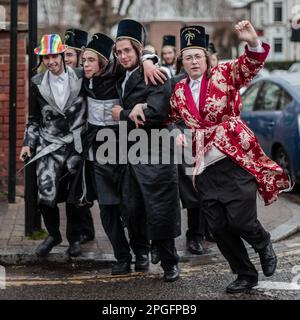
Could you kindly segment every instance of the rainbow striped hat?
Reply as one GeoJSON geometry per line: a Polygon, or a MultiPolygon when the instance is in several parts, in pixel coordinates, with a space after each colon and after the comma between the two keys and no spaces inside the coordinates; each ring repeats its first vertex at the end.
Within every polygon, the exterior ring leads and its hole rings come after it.
{"type": "Polygon", "coordinates": [[[38,55],[42,55],[57,54],[63,53],[67,48],[67,46],[63,44],[61,39],[59,35],[57,34],[45,34],[41,39],[40,46],[34,49],[34,53],[38,55]]]}

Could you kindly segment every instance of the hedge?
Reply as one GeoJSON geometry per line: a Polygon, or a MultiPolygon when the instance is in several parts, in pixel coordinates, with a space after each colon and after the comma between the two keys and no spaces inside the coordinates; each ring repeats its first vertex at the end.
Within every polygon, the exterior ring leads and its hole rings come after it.
{"type": "Polygon", "coordinates": [[[278,69],[284,70],[288,70],[291,65],[298,61],[270,61],[265,63],[265,68],[271,71],[278,69]]]}

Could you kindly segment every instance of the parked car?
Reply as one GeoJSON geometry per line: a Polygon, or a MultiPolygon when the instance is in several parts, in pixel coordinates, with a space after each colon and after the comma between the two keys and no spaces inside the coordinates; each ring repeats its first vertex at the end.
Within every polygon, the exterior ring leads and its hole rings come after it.
{"type": "Polygon", "coordinates": [[[273,76],[259,78],[253,81],[247,89],[242,95],[243,109],[241,117],[248,125],[256,135],[263,149],[268,156],[274,160],[289,173],[294,181],[300,184],[300,75],[292,73],[284,76],[284,78],[273,76]]]}
{"type": "Polygon", "coordinates": [[[264,68],[262,68],[257,74],[255,77],[255,79],[262,77],[266,77],[270,75],[270,73],[268,69],[264,68]]]}
{"type": "Polygon", "coordinates": [[[280,77],[280,78],[290,74],[288,71],[289,70],[278,69],[273,70],[271,72],[272,76],[279,77],[280,77]]]}
{"type": "Polygon", "coordinates": [[[293,63],[288,70],[288,72],[300,72],[300,62],[296,62],[298,63],[293,63]]]}
{"type": "MultiPolygon", "coordinates": [[[[268,69],[264,68],[262,68],[257,74],[252,81],[253,81],[259,78],[268,76],[270,75],[270,71],[269,73],[268,69]]],[[[245,87],[240,88],[240,93],[241,95],[246,91],[247,87],[248,86],[243,86],[245,87]]]]}

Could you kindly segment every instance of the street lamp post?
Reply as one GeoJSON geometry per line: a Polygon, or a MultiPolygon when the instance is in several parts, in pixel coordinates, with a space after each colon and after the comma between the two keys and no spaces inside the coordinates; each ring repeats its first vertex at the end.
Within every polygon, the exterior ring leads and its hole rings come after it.
{"type": "MultiPolygon", "coordinates": [[[[26,236],[32,235],[33,232],[41,229],[41,216],[37,206],[37,195],[36,172],[36,166],[34,162],[25,168],[25,232],[26,236]]],[[[37,0],[29,0],[29,38],[28,45],[29,67],[28,77],[29,84],[31,83],[31,79],[33,75],[37,72],[32,70],[36,67],[36,57],[34,54],[34,48],[36,47],[37,39],[37,0]]],[[[28,95],[29,99],[29,110],[33,103],[33,99],[32,92],[30,84],[28,87],[29,89],[28,95]]]]}

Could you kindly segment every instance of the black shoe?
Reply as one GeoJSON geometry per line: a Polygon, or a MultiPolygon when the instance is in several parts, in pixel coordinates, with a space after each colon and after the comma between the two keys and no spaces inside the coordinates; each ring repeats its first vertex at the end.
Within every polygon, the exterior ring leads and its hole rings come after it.
{"type": "Polygon", "coordinates": [[[158,248],[154,247],[156,248],[152,248],[151,251],[151,263],[154,264],[158,264],[160,261],[160,256],[158,248]]]}
{"type": "Polygon", "coordinates": [[[163,278],[165,282],[173,282],[179,279],[179,270],[177,266],[178,265],[175,265],[173,266],[169,269],[164,271],[164,276],[163,278]]]}
{"type": "Polygon", "coordinates": [[[130,273],[131,270],[130,266],[130,262],[122,261],[118,261],[113,265],[111,273],[113,275],[121,275],[130,273]]]}
{"type": "Polygon", "coordinates": [[[262,268],[263,272],[266,277],[269,277],[273,275],[276,269],[277,263],[277,258],[272,245],[271,240],[266,247],[258,251],[262,268]]]}
{"type": "Polygon", "coordinates": [[[81,234],[80,237],[80,244],[84,244],[90,241],[93,241],[95,237],[93,236],[89,236],[86,234],[81,234]]]}
{"type": "Polygon", "coordinates": [[[80,241],[77,241],[69,245],[69,249],[68,247],[67,252],[70,256],[75,257],[79,256],[81,253],[80,241]]]}
{"type": "Polygon", "coordinates": [[[41,257],[45,257],[48,253],[49,254],[53,247],[61,243],[62,241],[61,237],[59,238],[55,238],[51,236],[49,236],[37,247],[35,252],[37,256],[41,257]]]}
{"type": "Polygon", "coordinates": [[[226,288],[226,292],[229,293],[239,293],[246,292],[250,290],[258,284],[257,279],[249,280],[251,279],[242,278],[238,277],[236,280],[229,284],[226,288]]]}
{"type": "Polygon", "coordinates": [[[147,254],[144,254],[140,255],[136,255],[135,267],[135,271],[148,271],[149,269],[149,256],[147,254]]]}
{"type": "Polygon", "coordinates": [[[198,255],[200,255],[204,253],[204,250],[200,241],[192,240],[187,240],[187,249],[190,253],[198,255]]]}

